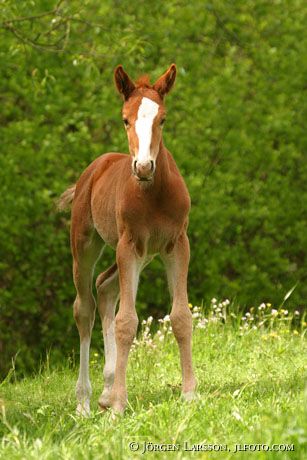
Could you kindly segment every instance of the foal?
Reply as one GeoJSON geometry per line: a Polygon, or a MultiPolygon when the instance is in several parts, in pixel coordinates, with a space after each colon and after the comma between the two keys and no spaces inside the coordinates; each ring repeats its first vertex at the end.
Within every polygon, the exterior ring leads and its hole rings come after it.
{"type": "Polygon", "coordinates": [[[190,207],[190,198],[185,184],[172,156],[163,144],[162,129],[166,115],[163,99],[173,86],[177,67],[173,64],[152,86],[146,76],[134,83],[120,65],[115,70],[115,84],[124,101],[122,113],[129,144],[130,155],[115,153],[104,154],[91,163],[83,173],[75,185],[64,192],[60,200],[60,208],[65,209],[72,201],[71,246],[73,258],[73,276],[77,294],[74,304],[74,314],[80,337],[80,367],[76,390],[78,403],[77,412],[83,415],[90,414],[91,385],[89,379],[89,353],[91,334],[94,322],[96,305],[92,292],[92,278],[95,264],[105,243],[116,249],[116,262],[98,277],[96,281],[98,310],[102,321],[105,355],[104,378],[104,388],[98,402],[101,408],[111,407],[116,412],[123,413],[127,402],[126,371],[129,351],[137,330],[138,320],[135,305],[139,276],[143,268],[159,253],[165,265],[173,303],[170,316],[172,328],[179,346],[183,380],[182,393],[186,400],[193,399],[196,382],[193,372],[191,347],[192,325],[191,313],[188,307],[187,278],[189,259],[189,242],[186,232],[190,207]],[[119,310],[115,318],[116,305],[120,298],[119,310]]]}

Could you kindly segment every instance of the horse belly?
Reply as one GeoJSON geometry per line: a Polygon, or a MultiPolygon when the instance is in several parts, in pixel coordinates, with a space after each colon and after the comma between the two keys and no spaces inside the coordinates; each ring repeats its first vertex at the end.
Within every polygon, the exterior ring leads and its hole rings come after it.
{"type": "Polygon", "coordinates": [[[115,210],[115,205],[110,198],[102,200],[98,199],[94,199],[92,205],[92,213],[93,223],[96,230],[104,242],[115,249],[118,241],[118,237],[116,217],[115,210]]]}

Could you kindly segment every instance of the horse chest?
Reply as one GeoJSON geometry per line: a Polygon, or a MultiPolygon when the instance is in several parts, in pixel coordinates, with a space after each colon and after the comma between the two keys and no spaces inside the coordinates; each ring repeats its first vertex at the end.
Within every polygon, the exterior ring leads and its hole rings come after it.
{"type": "Polygon", "coordinates": [[[129,206],[129,208],[123,209],[121,215],[124,223],[130,227],[145,227],[149,233],[158,234],[167,232],[168,229],[173,229],[177,227],[181,228],[188,214],[186,210],[175,204],[172,206],[151,206],[150,203],[147,207],[136,204],[133,206],[129,206]]]}
{"type": "Polygon", "coordinates": [[[135,245],[138,254],[141,255],[145,252],[148,254],[153,254],[167,251],[167,248],[172,247],[174,242],[181,232],[186,221],[187,213],[178,213],[178,209],[172,212],[163,208],[159,209],[141,209],[136,206],[131,207],[122,213],[123,231],[127,231],[135,245]]]}

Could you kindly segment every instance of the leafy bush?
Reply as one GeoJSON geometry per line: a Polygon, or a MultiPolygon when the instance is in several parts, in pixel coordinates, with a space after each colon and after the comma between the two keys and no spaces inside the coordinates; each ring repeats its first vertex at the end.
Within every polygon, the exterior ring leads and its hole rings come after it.
{"type": "MultiPolygon", "coordinates": [[[[304,305],[306,297],[306,231],[307,171],[306,156],[307,138],[305,126],[307,111],[306,92],[307,40],[305,31],[307,8],[303,0],[289,1],[255,2],[251,0],[201,2],[153,2],[149,15],[147,2],[85,1],[56,2],[44,0],[28,2],[22,1],[8,2],[3,6],[0,51],[1,110],[0,203],[0,341],[1,369],[6,372],[11,358],[20,349],[19,367],[30,368],[47,347],[57,348],[59,357],[78,344],[71,309],[74,296],[69,245],[69,216],[55,213],[54,200],[67,186],[74,182],[85,167],[100,154],[109,151],[127,151],[127,143],[120,116],[121,103],[113,87],[112,71],[121,62],[132,76],[148,72],[154,81],[172,61],[178,65],[178,77],[175,89],[167,100],[169,115],[165,129],[165,144],[173,154],[187,182],[192,199],[190,224],[191,258],[189,288],[191,300],[196,302],[216,296],[233,298],[244,308],[265,300],[279,305],[286,292],[298,282],[291,298],[295,307],[304,305]],[[31,20],[11,21],[11,19],[32,16],[31,20]],[[33,18],[43,12],[51,14],[33,18]]],[[[143,274],[138,303],[141,314],[145,309],[160,316],[170,309],[160,262],[156,260],[143,274]]],[[[114,255],[108,252],[99,269],[109,265],[114,255]]]]}

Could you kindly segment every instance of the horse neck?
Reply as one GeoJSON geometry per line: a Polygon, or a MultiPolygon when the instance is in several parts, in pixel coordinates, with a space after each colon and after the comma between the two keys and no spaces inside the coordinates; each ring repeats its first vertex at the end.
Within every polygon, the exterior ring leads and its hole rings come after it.
{"type": "Polygon", "coordinates": [[[155,189],[159,189],[168,182],[169,177],[170,173],[169,154],[166,148],[163,143],[163,140],[161,139],[158,156],[157,157],[156,164],[156,168],[154,182],[153,186],[155,189]]]}

